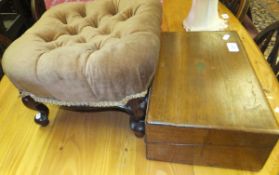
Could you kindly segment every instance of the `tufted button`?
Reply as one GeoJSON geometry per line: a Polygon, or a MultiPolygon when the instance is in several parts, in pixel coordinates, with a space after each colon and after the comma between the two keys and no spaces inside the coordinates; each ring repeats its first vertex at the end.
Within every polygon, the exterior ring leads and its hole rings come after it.
{"type": "Polygon", "coordinates": [[[56,13],[56,15],[54,15],[54,18],[59,20],[61,23],[66,24],[67,24],[67,19],[65,15],[66,14],[60,13],[56,13]]]}
{"type": "Polygon", "coordinates": [[[118,11],[114,10],[111,12],[112,17],[113,16],[115,15],[118,14],[118,11]]]}
{"type": "Polygon", "coordinates": [[[98,23],[97,19],[90,19],[88,20],[89,26],[90,26],[94,28],[98,28],[98,23]]]}
{"type": "Polygon", "coordinates": [[[45,42],[49,42],[53,41],[53,37],[55,37],[51,35],[47,35],[45,34],[46,35],[41,34],[37,34],[37,38],[38,37],[44,41],[45,42]]]}
{"type": "Polygon", "coordinates": [[[67,29],[69,35],[74,35],[78,34],[78,32],[76,28],[72,27],[69,26],[67,29]]]}
{"type": "Polygon", "coordinates": [[[91,26],[97,28],[98,28],[98,21],[96,20],[94,21],[93,21],[91,26]]]}
{"type": "Polygon", "coordinates": [[[101,47],[101,42],[95,45],[96,50],[99,50],[101,47]]]}
{"type": "Polygon", "coordinates": [[[112,4],[111,9],[110,7],[109,13],[113,16],[117,14],[118,13],[118,9],[116,5],[114,4],[112,4]]]}
{"type": "Polygon", "coordinates": [[[108,28],[104,28],[106,29],[100,30],[99,34],[102,35],[107,35],[111,33],[111,32],[108,28]]]}
{"type": "Polygon", "coordinates": [[[85,16],[86,18],[86,12],[84,11],[80,12],[79,11],[80,16],[84,18],[85,16]]]}
{"type": "Polygon", "coordinates": [[[120,17],[121,15],[121,20],[126,20],[133,16],[133,10],[132,9],[128,9],[126,10],[122,12],[121,11],[120,17]]]}
{"type": "Polygon", "coordinates": [[[85,6],[81,6],[83,7],[77,12],[79,13],[81,17],[86,17],[87,15],[86,14],[86,10],[85,6]]]}
{"type": "Polygon", "coordinates": [[[85,17],[84,20],[86,25],[83,27],[90,27],[97,28],[98,27],[98,23],[96,18],[93,16],[89,16],[89,15],[85,17]]]}

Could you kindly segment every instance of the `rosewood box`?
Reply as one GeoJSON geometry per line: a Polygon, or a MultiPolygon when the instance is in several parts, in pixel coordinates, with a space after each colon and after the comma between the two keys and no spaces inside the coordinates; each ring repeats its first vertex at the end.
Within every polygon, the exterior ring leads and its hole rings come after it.
{"type": "Polygon", "coordinates": [[[161,37],[161,44],[160,59],[150,95],[146,121],[146,146],[148,159],[189,164],[252,170],[257,170],[261,169],[271,152],[279,137],[279,126],[262,90],[242,44],[236,32],[188,32],[186,33],[163,33],[161,37]]]}

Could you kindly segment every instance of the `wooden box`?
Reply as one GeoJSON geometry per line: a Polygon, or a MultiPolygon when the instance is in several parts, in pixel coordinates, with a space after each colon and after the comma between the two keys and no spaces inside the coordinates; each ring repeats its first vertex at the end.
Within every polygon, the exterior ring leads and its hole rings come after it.
{"type": "Polygon", "coordinates": [[[279,127],[274,115],[268,104],[247,56],[236,32],[190,32],[188,33],[163,33],[161,37],[161,43],[160,60],[151,91],[146,121],[146,135],[147,157],[149,159],[190,164],[242,169],[253,170],[258,170],[263,166],[279,137],[279,127]]]}

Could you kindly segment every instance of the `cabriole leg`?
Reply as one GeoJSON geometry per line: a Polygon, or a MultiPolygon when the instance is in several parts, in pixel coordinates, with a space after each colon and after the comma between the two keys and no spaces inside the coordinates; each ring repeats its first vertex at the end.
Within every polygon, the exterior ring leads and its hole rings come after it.
{"type": "Polygon", "coordinates": [[[46,105],[43,104],[35,101],[31,96],[26,96],[22,98],[22,101],[25,106],[33,110],[39,111],[38,112],[35,117],[34,120],[36,123],[44,127],[45,125],[46,127],[49,123],[48,117],[49,111],[46,105]]]}
{"type": "Polygon", "coordinates": [[[143,137],[145,133],[145,119],[147,103],[147,95],[146,97],[137,99],[134,99],[128,102],[127,106],[126,104],[126,109],[130,115],[130,127],[134,132],[137,137],[143,137]]]}

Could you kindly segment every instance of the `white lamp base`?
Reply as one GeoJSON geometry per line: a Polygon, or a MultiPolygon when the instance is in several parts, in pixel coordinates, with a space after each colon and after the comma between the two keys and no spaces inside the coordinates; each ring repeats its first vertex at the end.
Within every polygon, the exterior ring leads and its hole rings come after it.
{"type": "Polygon", "coordinates": [[[188,16],[183,22],[184,29],[187,31],[217,31],[225,29],[228,25],[227,26],[226,21],[220,18],[218,12],[218,0],[193,0],[192,2],[192,6],[188,16]]]}
{"type": "Polygon", "coordinates": [[[186,20],[183,21],[183,26],[186,31],[221,31],[228,27],[227,22],[225,20],[221,19],[219,21],[215,21],[214,24],[205,26],[199,25],[201,26],[194,26],[190,24],[189,23],[188,25],[186,20]]]}

